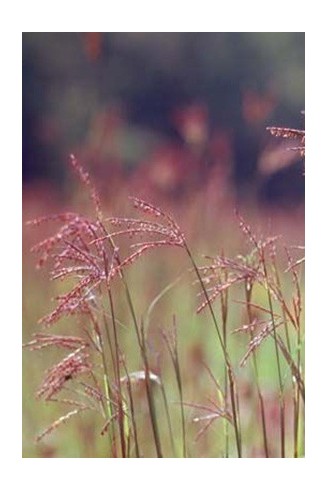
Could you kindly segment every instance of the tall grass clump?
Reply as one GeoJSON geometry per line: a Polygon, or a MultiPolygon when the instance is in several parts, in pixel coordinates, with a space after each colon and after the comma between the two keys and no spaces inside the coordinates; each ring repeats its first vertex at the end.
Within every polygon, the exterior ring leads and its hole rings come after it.
{"type": "MultiPolygon", "coordinates": [[[[172,216],[155,205],[135,197],[129,198],[137,217],[105,217],[97,190],[92,183],[89,175],[72,155],[70,161],[73,169],[91,199],[93,217],[71,212],[42,217],[29,222],[33,227],[52,222],[58,230],[32,248],[38,256],[38,268],[48,266],[51,280],[61,282],[66,289],[56,297],[54,309],[38,321],[42,329],[24,346],[32,350],[54,349],[59,353],[57,362],[46,371],[36,394],[38,399],[67,406],[66,412],[41,431],[37,438],[39,443],[66,423],[89,412],[97,424],[99,437],[107,437],[107,457],[191,457],[197,453],[195,447],[203,439],[218,445],[217,457],[242,457],[251,455],[251,441],[255,433],[261,433],[260,455],[266,457],[302,456],[304,451],[303,425],[305,392],[303,347],[304,343],[303,304],[301,281],[303,259],[292,257],[297,249],[280,246],[281,237],[259,237],[237,212],[236,219],[243,237],[245,252],[230,259],[224,251],[215,256],[206,258],[206,265],[194,252],[185,234],[172,216]],[[150,316],[155,305],[177,281],[163,290],[143,315],[136,306],[138,291],[144,284],[132,284],[128,279],[128,271],[147,253],[167,247],[174,254],[180,254],[190,284],[198,286],[200,301],[197,312],[203,323],[211,324],[214,355],[201,362],[202,374],[209,379],[215,395],[202,392],[203,402],[190,398],[192,381],[188,377],[183,361],[184,337],[179,333],[180,323],[173,314],[173,328],[161,327],[159,338],[164,352],[157,352],[150,338],[150,316]],[[263,374],[269,361],[274,364],[273,380],[277,396],[272,403],[263,374]],[[53,334],[52,330],[57,324],[69,329],[74,323],[77,333],[53,334]],[[249,364],[252,368],[249,394],[245,395],[244,381],[249,364]],[[268,343],[273,352],[268,361],[261,353],[261,347],[268,343]],[[240,323],[234,326],[230,317],[238,304],[240,323]],[[121,321],[122,298],[130,319],[125,323],[121,321]],[[278,410],[278,432],[272,428],[272,412],[278,410]],[[133,352],[125,347],[127,335],[134,346],[133,352]],[[234,347],[236,338],[244,350],[243,355],[234,347]],[[165,360],[164,370],[158,363],[159,353],[165,360]],[[200,427],[194,439],[193,434],[195,425],[200,427]],[[217,420],[219,430],[212,430],[217,420]],[[176,388],[177,398],[171,396],[176,388]]],[[[277,136],[291,136],[291,129],[269,128],[277,136]]]]}

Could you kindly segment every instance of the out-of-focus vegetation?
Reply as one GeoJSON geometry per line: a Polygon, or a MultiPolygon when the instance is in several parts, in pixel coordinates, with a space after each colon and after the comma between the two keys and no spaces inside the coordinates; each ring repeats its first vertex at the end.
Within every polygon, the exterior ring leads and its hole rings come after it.
{"type": "Polygon", "coordinates": [[[23,38],[23,166],[25,182],[34,178],[49,178],[58,184],[65,185],[65,162],[69,153],[75,152],[83,163],[88,162],[109,183],[119,174],[125,174],[134,169],[147,174],[160,186],[179,191],[187,169],[197,181],[211,168],[219,168],[222,173],[230,175],[241,196],[255,196],[254,191],[271,200],[302,201],[303,184],[294,167],[286,164],[277,174],[269,156],[262,151],[273,144],[263,129],[268,125],[303,126],[303,117],[299,114],[304,107],[304,33],[24,33],[23,38]]]}
{"type": "MultiPolygon", "coordinates": [[[[23,38],[23,214],[24,222],[37,216],[69,211],[92,213],[88,198],[67,172],[68,155],[73,151],[90,171],[99,187],[105,216],[132,216],[127,196],[135,195],[159,205],[174,216],[184,232],[198,265],[207,264],[203,255],[225,254],[230,257],[248,253],[249,246],[239,228],[234,210],[237,206],[255,232],[266,236],[281,235],[278,259],[278,267],[286,297],[292,302],[293,276],[284,272],[288,266],[282,246],[304,245],[304,180],[302,164],[296,152],[287,151],[289,144],[271,137],[265,129],[270,125],[303,128],[304,118],[300,113],[304,106],[304,33],[24,33],[23,38]]],[[[224,383],[224,364],[208,310],[196,315],[199,289],[190,273],[190,264],[178,249],[162,249],[143,257],[126,272],[138,316],[145,318],[151,302],[170,284],[177,280],[158,302],[149,316],[148,335],[151,369],[163,378],[175,435],[181,433],[179,394],[172,366],[160,330],[171,330],[174,315],[177,329],[187,431],[188,455],[192,457],[217,457],[225,454],[224,420],[215,421],[202,435],[203,422],[192,422],[202,414],[195,406],[218,396],[216,387],[203,364],[209,365],[220,383],[224,383]]],[[[108,440],[99,434],[104,421],[91,413],[80,414],[36,445],[35,436],[68,410],[56,403],[36,401],[34,395],[46,369],[60,359],[54,348],[48,352],[23,352],[23,457],[108,457],[108,440]]],[[[239,362],[247,349],[247,340],[231,331],[248,322],[243,305],[234,300],[244,299],[241,287],[231,292],[228,322],[228,342],[240,392],[245,457],[264,456],[252,362],[241,368],[239,362]]],[[[51,299],[63,292],[62,283],[48,281],[46,271],[35,271],[35,259],[29,251],[32,245],[54,232],[51,221],[40,228],[23,227],[23,341],[28,342],[39,328],[36,321],[51,310],[51,299]]],[[[266,404],[271,457],[280,456],[279,437],[279,394],[274,341],[268,339],[258,350],[260,380],[266,404]]],[[[120,326],[120,343],[131,372],[142,369],[124,293],[119,289],[113,294],[120,326]]],[[[294,450],[293,388],[287,363],[281,360],[286,404],[286,454],[290,456],[294,450]]],[[[156,456],[146,416],[145,392],[135,392],[137,404],[137,422],[143,429],[139,439],[145,456],[156,456]]],[[[77,334],[80,326],[68,317],[50,333],[77,334]]],[[[253,302],[268,307],[264,289],[254,288],[253,302]]],[[[161,426],[164,455],[171,455],[169,433],[161,426]]],[[[159,416],[166,420],[162,400],[158,393],[159,416]]],[[[176,436],[177,454],[181,455],[181,436],[176,436]]],[[[231,455],[236,454],[231,431],[231,455]]],[[[295,261],[303,253],[295,250],[295,261]]],[[[303,276],[300,268],[301,287],[303,291],[303,276]]],[[[219,315],[219,301],[214,310],[219,315]]]]}

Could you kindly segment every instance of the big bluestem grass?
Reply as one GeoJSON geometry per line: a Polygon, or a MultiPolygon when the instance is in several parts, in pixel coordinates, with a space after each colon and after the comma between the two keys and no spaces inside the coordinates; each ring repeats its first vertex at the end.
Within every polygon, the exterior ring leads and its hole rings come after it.
{"type": "Polygon", "coordinates": [[[209,265],[199,265],[183,232],[174,218],[157,206],[135,197],[129,199],[138,217],[104,217],[99,196],[88,175],[73,155],[70,164],[90,197],[94,216],[68,212],[32,220],[30,225],[39,226],[45,223],[59,224],[57,231],[33,247],[32,251],[39,255],[38,267],[50,266],[50,280],[66,284],[66,291],[57,295],[55,308],[40,320],[41,329],[25,347],[33,351],[46,349],[61,350],[66,352],[46,373],[37,393],[37,398],[70,406],[70,411],[56,419],[36,437],[40,442],[64,424],[88,411],[102,418],[98,434],[108,438],[108,457],[141,457],[150,452],[157,457],[188,457],[193,452],[188,435],[190,424],[203,424],[196,437],[196,442],[210,432],[215,422],[222,419],[223,431],[219,438],[223,443],[223,457],[242,456],[247,452],[247,444],[243,442],[243,405],[246,401],[240,397],[238,373],[252,358],[256,397],[259,409],[263,454],[270,458],[266,400],[261,384],[261,364],[257,355],[263,344],[273,342],[277,370],[280,412],[280,457],[286,456],[285,386],[287,374],[293,386],[293,456],[298,457],[301,453],[302,406],[305,391],[302,368],[303,362],[301,350],[303,336],[301,315],[302,303],[299,270],[302,266],[302,259],[293,259],[288,249],[284,275],[291,276],[294,292],[291,303],[284,292],[275,252],[279,237],[259,238],[238,214],[237,220],[250,249],[247,254],[232,258],[223,254],[210,258],[209,265]],[[150,304],[145,315],[134,306],[139,286],[131,287],[127,278],[128,272],[141,259],[163,248],[180,255],[186,269],[192,270],[200,291],[201,301],[196,313],[200,315],[207,309],[217,339],[216,358],[212,366],[203,363],[203,370],[210,376],[215,387],[215,397],[207,395],[202,404],[186,398],[186,377],[181,359],[184,338],[179,334],[179,323],[174,324],[173,334],[162,328],[162,341],[172,365],[179,399],[171,400],[172,388],[153,359],[153,349],[150,345],[149,333],[152,311],[165,294],[179,283],[181,276],[162,290],[150,304]],[[230,310],[234,299],[231,291],[239,286],[245,290],[241,307],[248,322],[234,330],[248,335],[249,340],[242,358],[236,359],[230,347],[230,310]],[[47,332],[66,319],[65,325],[78,321],[79,335],[57,335],[47,332]],[[123,340],[125,334],[133,338],[139,369],[132,368],[123,340]],[[121,326],[119,297],[123,294],[131,328],[121,326]],[[266,303],[256,304],[254,288],[262,288],[267,298],[266,303]],[[179,431],[174,430],[176,420],[171,417],[177,402],[179,406],[179,431]],[[187,415],[187,406],[200,412],[190,420],[187,415]],[[147,423],[151,443],[143,444],[147,423]],[[223,373],[217,374],[217,365],[223,366],[223,373]],[[140,422],[141,415],[148,420],[146,425],[140,422]]]}

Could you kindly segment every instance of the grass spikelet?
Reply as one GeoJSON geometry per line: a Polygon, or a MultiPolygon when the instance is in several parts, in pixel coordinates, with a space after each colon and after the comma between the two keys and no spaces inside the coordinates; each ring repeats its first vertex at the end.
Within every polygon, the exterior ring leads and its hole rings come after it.
{"type": "Polygon", "coordinates": [[[85,340],[79,337],[58,335],[54,335],[41,333],[36,333],[33,340],[23,345],[24,348],[27,348],[32,351],[35,350],[39,350],[48,347],[54,346],[59,347],[70,350],[75,349],[81,346],[85,347],[89,345],[85,340]]]}
{"type": "Polygon", "coordinates": [[[65,423],[74,416],[77,415],[83,411],[84,411],[90,408],[88,407],[82,407],[75,409],[60,417],[56,420],[49,426],[37,437],[36,442],[40,442],[43,438],[51,433],[60,426],[65,423]]]}
{"type": "Polygon", "coordinates": [[[46,376],[37,392],[37,398],[42,398],[46,400],[51,399],[53,395],[57,393],[62,389],[66,382],[76,377],[81,374],[89,372],[92,370],[92,365],[89,360],[89,355],[83,351],[84,347],[83,346],[71,353],[60,362],[47,371],[46,376]]]}
{"type": "MultiPolygon", "coordinates": [[[[272,333],[274,329],[283,324],[283,322],[278,322],[280,323],[273,324],[271,320],[267,322],[261,322],[263,326],[259,333],[251,339],[251,340],[248,347],[249,347],[246,353],[240,362],[241,367],[245,366],[246,363],[251,354],[253,353],[255,349],[257,349],[268,336],[272,333]]],[[[251,326],[253,327],[256,324],[254,323],[255,324],[251,326]]]]}
{"type": "Polygon", "coordinates": [[[268,127],[266,128],[273,136],[288,139],[299,139],[300,141],[300,146],[291,148],[288,149],[299,152],[302,157],[306,156],[305,155],[305,130],[294,129],[290,128],[282,127],[268,127]]]}

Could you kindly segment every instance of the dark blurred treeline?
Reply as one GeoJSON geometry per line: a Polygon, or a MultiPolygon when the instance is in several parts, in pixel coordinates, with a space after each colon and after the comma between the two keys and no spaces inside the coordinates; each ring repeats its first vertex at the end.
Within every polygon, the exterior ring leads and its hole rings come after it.
{"type": "Polygon", "coordinates": [[[291,151],[282,166],[278,161],[282,153],[277,150],[278,140],[273,139],[264,129],[269,125],[304,128],[304,119],[300,112],[304,107],[304,69],[305,33],[23,33],[23,178],[25,182],[35,179],[50,179],[60,187],[65,180],[67,156],[73,151],[101,177],[111,179],[131,173],[139,174],[139,180],[152,176],[156,185],[170,192],[180,191],[184,184],[195,185],[212,176],[229,181],[240,196],[246,196],[256,190],[263,199],[271,200],[302,201],[304,192],[304,181],[301,168],[291,151]]]}

